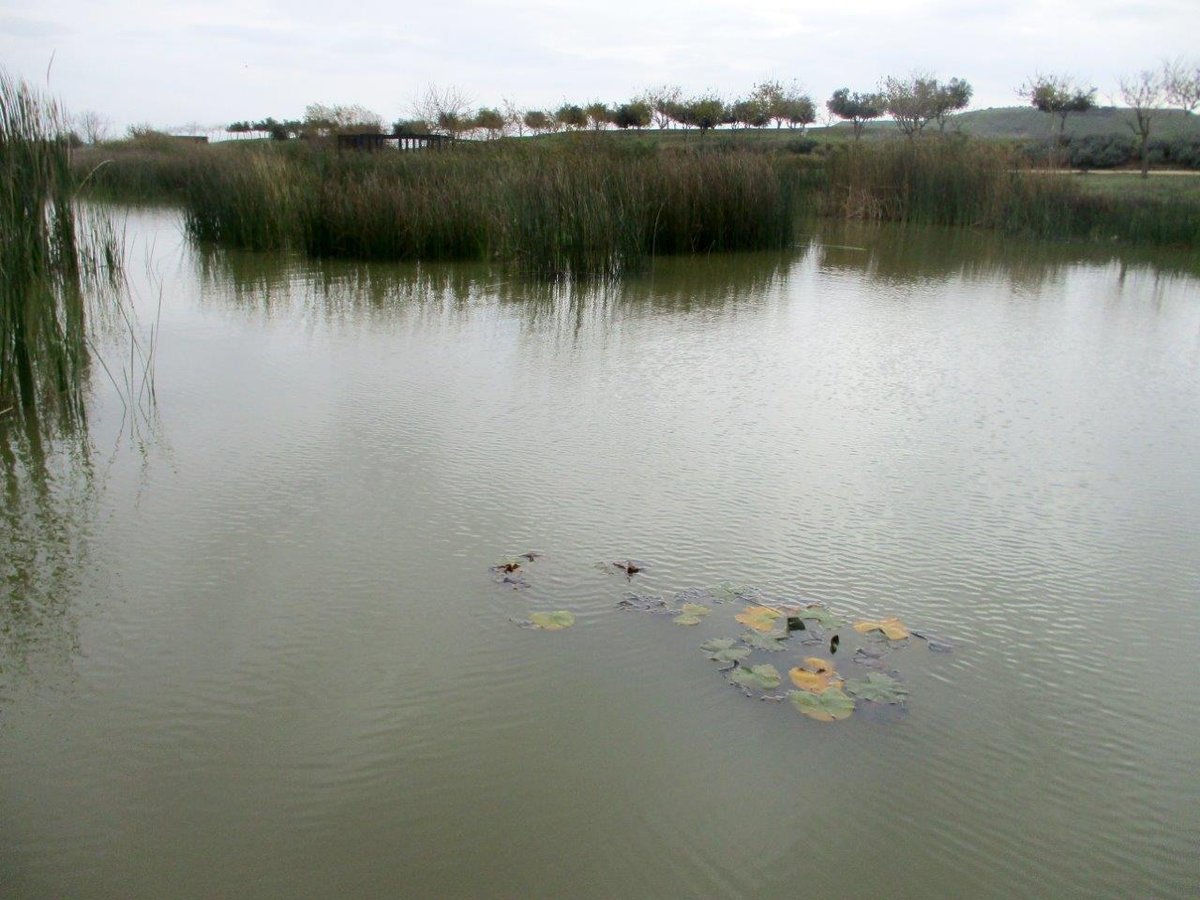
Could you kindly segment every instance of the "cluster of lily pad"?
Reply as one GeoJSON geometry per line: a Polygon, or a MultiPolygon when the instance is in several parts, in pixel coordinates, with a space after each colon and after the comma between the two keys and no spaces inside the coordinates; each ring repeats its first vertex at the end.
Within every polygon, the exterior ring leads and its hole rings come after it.
{"type": "MultiPolygon", "coordinates": [[[[909,693],[898,672],[889,668],[893,652],[907,647],[913,637],[923,640],[932,652],[950,652],[951,642],[930,634],[910,629],[897,617],[848,621],[819,602],[799,600],[771,600],[752,586],[724,582],[713,587],[691,587],[668,598],[629,591],[616,604],[619,609],[670,617],[674,624],[693,627],[703,624],[720,604],[743,603],[732,619],[746,629],[735,638],[711,638],[700,645],[730,683],[746,695],[764,700],[787,701],[804,716],[824,722],[844,720],[862,708],[905,708],[909,693]],[[809,653],[784,673],[761,655],[784,653],[799,644],[809,653]],[[862,677],[849,677],[838,669],[833,658],[840,650],[851,665],[862,671],[862,677]],[[842,646],[843,633],[854,650],[842,646]]],[[[530,552],[491,567],[499,583],[518,589],[528,586],[524,570],[540,555],[530,552]]],[[[567,610],[533,612],[528,619],[512,621],[521,626],[546,631],[560,631],[576,623],[574,615],[567,610]]],[[[632,577],[646,567],[638,560],[618,560],[596,564],[604,572],[632,577]]]]}
{"type": "MultiPolygon", "coordinates": [[[[733,618],[748,629],[740,638],[713,639],[701,644],[711,660],[721,663],[729,681],[747,695],[769,700],[788,700],[803,715],[819,721],[838,721],[852,716],[860,702],[876,704],[904,705],[908,690],[895,675],[878,671],[870,672],[860,679],[847,679],[839,672],[832,658],[840,646],[840,634],[835,630],[846,623],[825,606],[815,603],[770,605],[762,604],[746,606],[733,618]],[[774,665],[765,662],[755,665],[750,658],[755,651],[782,652],[797,633],[801,644],[827,646],[829,657],[810,655],[787,671],[787,679],[796,690],[774,694],[784,683],[784,677],[774,665]]],[[[890,645],[907,641],[911,634],[899,619],[893,618],[879,621],[859,620],[853,624],[853,631],[863,635],[878,635],[890,645]]],[[[886,654],[881,652],[873,658],[882,659],[886,654]]]]}

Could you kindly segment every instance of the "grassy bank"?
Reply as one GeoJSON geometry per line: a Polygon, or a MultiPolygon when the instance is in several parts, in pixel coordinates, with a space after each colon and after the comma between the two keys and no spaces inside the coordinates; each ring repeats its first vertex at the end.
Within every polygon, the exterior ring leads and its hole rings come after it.
{"type": "MultiPolygon", "coordinates": [[[[837,218],[983,228],[1047,238],[1119,241],[1152,245],[1200,246],[1200,195],[1188,190],[1096,189],[1089,180],[1031,172],[1011,145],[955,137],[823,144],[814,152],[797,153],[765,141],[703,139],[671,145],[645,144],[621,135],[579,134],[547,140],[464,143],[446,152],[343,153],[304,142],[203,146],[160,140],[156,145],[136,142],[112,154],[90,177],[96,189],[124,199],[174,198],[184,203],[189,230],[196,238],[242,248],[287,248],[318,256],[370,259],[477,259],[515,261],[531,272],[554,276],[610,274],[637,266],[651,255],[770,248],[789,240],[794,220],[805,212],[837,218]]],[[[101,160],[84,156],[79,168],[92,171],[101,160]]]]}
{"type": "Polygon", "coordinates": [[[843,218],[996,229],[1009,233],[1048,238],[1082,239],[1179,246],[1200,247],[1200,200],[1184,191],[1096,190],[1076,179],[1021,169],[1009,149],[999,145],[958,139],[916,142],[897,141],[869,146],[836,148],[826,158],[825,214],[843,218]]]}

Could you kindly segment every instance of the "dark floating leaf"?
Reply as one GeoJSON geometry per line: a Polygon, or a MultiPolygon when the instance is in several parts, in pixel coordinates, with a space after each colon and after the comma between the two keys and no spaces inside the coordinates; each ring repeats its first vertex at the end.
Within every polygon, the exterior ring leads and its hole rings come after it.
{"type": "Polygon", "coordinates": [[[748,692],[752,690],[767,691],[777,688],[781,683],[781,675],[775,667],[769,664],[747,667],[738,666],[729,676],[729,681],[748,692]]]}
{"type": "Polygon", "coordinates": [[[865,700],[878,703],[898,704],[905,702],[909,691],[902,683],[888,675],[881,673],[871,672],[862,680],[853,680],[846,682],[845,689],[847,693],[865,700]]]}
{"type": "Polygon", "coordinates": [[[869,668],[882,670],[885,666],[885,661],[889,651],[889,648],[871,647],[861,647],[856,650],[852,661],[857,664],[869,668]]]}
{"type": "Polygon", "coordinates": [[[504,574],[494,579],[497,583],[515,590],[520,590],[528,588],[529,584],[520,572],[512,574],[504,574]]]}
{"type": "Polygon", "coordinates": [[[933,652],[944,653],[950,653],[954,651],[954,646],[953,642],[940,636],[927,632],[912,630],[912,635],[925,641],[929,650],[933,652]]]}
{"type": "Polygon", "coordinates": [[[826,630],[817,625],[809,625],[802,636],[800,636],[800,643],[807,645],[823,644],[826,640],[827,632],[826,630]]]}
{"type": "Polygon", "coordinates": [[[645,595],[629,592],[616,604],[620,609],[663,614],[676,614],[676,610],[671,609],[662,597],[654,595],[645,595]]]}
{"type": "Polygon", "coordinates": [[[782,633],[764,634],[751,631],[743,634],[740,639],[746,646],[754,650],[769,652],[780,652],[787,649],[785,643],[787,635],[782,633]]]}
{"type": "Polygon", "coordinates": [[[829,651],[831,655],[836,653],[838,649],[840,641],[839,635],[835,634],[830,640],[829,651]]]}
{"type": "Polygon", "coordinates": [[[726,581],[708,590],[714,598],[715,602],[727,602],[737,600],[753,602],[759,598],[761,593],[757,588],[747,585],[734,583],[726,581]]]}
{"type": "Polygon", "coordinates": [[[496,574],[508,574],[516,572],[521,568],[522,564],[519,559],[512,558],[499,561],[490,567],[490,571],[496,574]]]}
{"type": "Polygon", "coordinates": [[[629,576],[631,576],[642,571],[646,568],[646,564],[642,561],[629,559],[617,560],[611,562],[611,566],[629,576]]]}
{"type": "Polygon", "coordinates": [[[787,629],[789,633],[793,631],[803,631],[807,629],[802,618],[794,616],[789,616],[786,621],[787,623],[787,629]]]}
{"type": "Polygon", "coordinates": [[[697,604],[718,602],[716,598],[705,588],[701,587],[691,587],[678,592],[673,596],[673,601],[677,606],[681,606],[687,603],[693,603],[697,604]]]}

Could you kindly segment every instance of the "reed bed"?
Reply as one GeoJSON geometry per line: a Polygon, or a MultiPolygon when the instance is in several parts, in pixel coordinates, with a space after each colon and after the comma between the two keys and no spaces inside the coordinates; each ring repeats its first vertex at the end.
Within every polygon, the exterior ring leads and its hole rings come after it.
{"type": "Polygon", "coordinates": [[[922,224],[999,229],[1005,232],[1050,238],[1077,238],[1200,247],[1200,205],[1189,199],[1085,192],[1073,179],[1027,170],[1007,146],[964,140],[903,141],[836,147],[826,161],[827,180],[823,212],[834,217],[922,224]]]}
{"type": "Polygon", "coordinates": [[[19,414],[35,407],[42,401],[53,397],[78,412],[80,375],[86,364],[83,299],[80,287],[82,261],[78,252],[76,217],[71,203],[73,186],[62,116],[54,103],[37,94],[25,84],[0,71],[0,235],[0,404],[0,409],[19,414]]]}
{"type": "Polygon", "coordinates": [[[591,147],[508,147],[465,147],[443,153],[353,153],[266,147],[248,157],[214,153],[193,178],[184,195],[188,229],[194,237],[236,247],[297,249],[314,256],[409,260],[483,259],[515,262],[531,273],[553,277],[613,275],[639,265],[655,253],[694,253],[782,246],[791,240],[795,219],[796,179],[763,154],[666,153],[591,147]]]}

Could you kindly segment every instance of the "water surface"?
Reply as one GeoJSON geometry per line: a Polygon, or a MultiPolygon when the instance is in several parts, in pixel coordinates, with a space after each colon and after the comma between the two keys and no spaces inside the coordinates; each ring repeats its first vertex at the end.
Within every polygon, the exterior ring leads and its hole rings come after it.
{"type": "Polygon", "coordinates": [[[1200,599],[1200,284],[1182,260],[1042,247],[947,231],[826,231],[786,253],[659,261],[651,272],[609,286],[540,286],[488,267],[358,265],[198,250],[185,243],[173,212],[130,213],[131,269],[143,323],[158,316],[155,415],[132,413],[97,369],[86,431],[37,442],[7,434],[0,598],[0,887],[4,897],[425,896],[716,897],[1193,896],[1200,881],[1200,686],[1196,681],[1200,599]],[[934,654],[915,641],[898,663],[911,692],[906,715],[822,724],[736,693],[697,647],[724,626],[686,628],[614,607],[627,589],[662,594],[729,580],[823,601],[845,615],[891,615],[954,640],[953,654],[934,654]],[[533,548],[544,551],[524,592],[497,587],[487,569],[498,558],[533,548]],[[513,626],[535,609],[571,609],[578,624],[554,635],[513,626]],[[631,582],[594,563],[628,556],[649,563],[631,582]]]}

